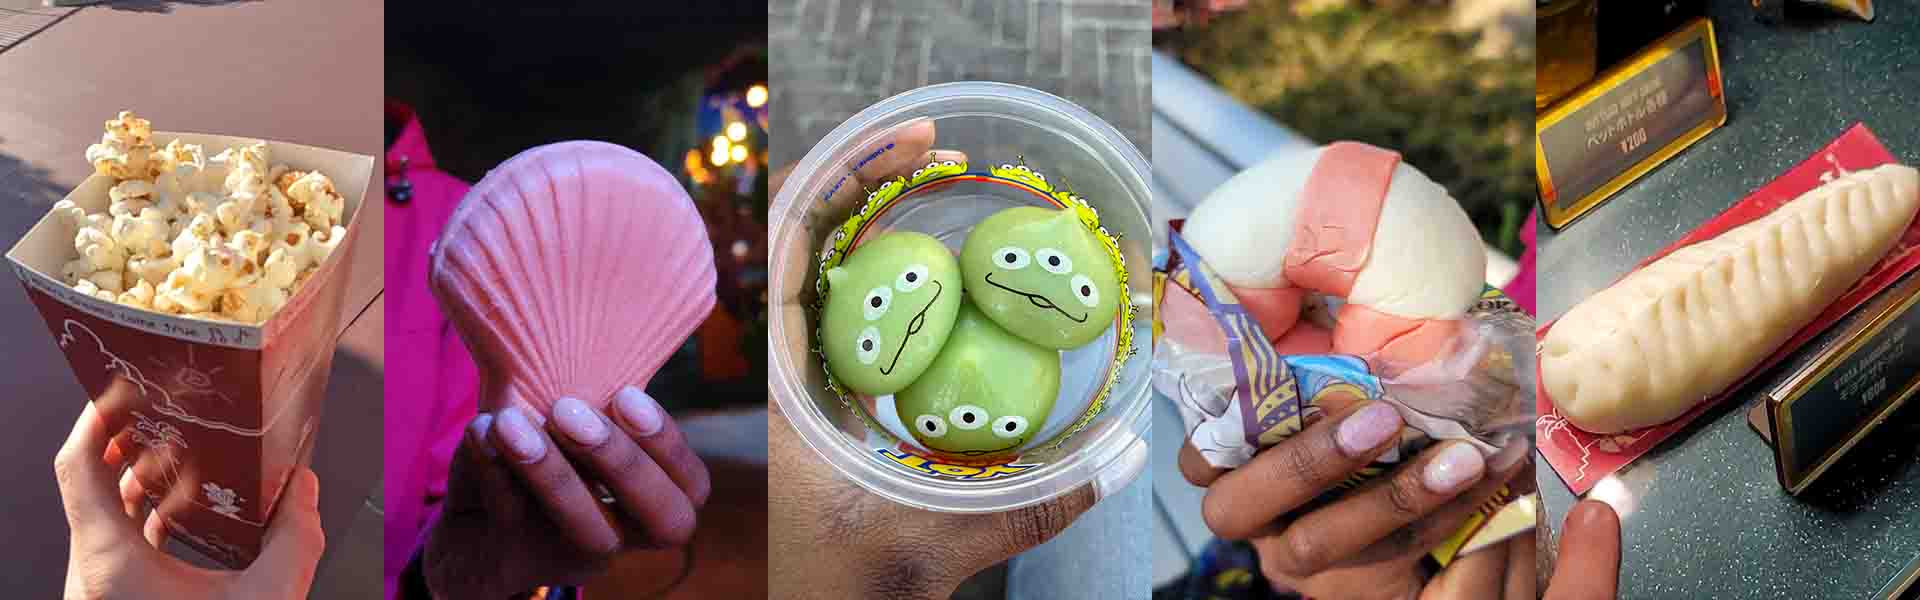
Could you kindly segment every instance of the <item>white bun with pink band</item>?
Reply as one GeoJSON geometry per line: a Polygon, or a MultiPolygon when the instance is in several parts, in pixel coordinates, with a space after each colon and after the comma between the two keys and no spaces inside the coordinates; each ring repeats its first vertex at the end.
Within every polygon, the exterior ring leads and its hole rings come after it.
{"type": "Polygon", "coordinates": [[[1338,142],[1308,151],[1271,158],[1234,176],[1209,195],[1188,218],[1181,235],[1229,286],[1270,337],[1278,338],[1295,325],[1306,292],[1344,298],[1333,332],[1332,351],[1364,357],[1372,364],[1412,365],[1445,352],[1458,333],[1461,320],[1482,294],[1486,265],[1485,249],[1471,220],[1445,190],[1391,151],[1354,142],[1338,142]]]}

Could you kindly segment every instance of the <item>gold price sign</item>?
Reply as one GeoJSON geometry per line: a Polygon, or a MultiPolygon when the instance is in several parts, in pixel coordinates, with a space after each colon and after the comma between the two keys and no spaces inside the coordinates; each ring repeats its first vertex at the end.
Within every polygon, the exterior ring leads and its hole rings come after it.
{"type": "Polygon", "coordinates": [[[1810,359],[1785,379],[1765,391],[1765,399],[1748,420],[1774,448],[1779,482],[1791,495],[1801,493],[1920,390],[1920,352],[1912,351],[1920,336],[1920,276],[1909,276],[1904,282],[1882,294],[1836,326],[1837,332],[1813,352],[1810,359]]]}
{"type": "Polygon", "coordinates": [[[1536,120],[1536,173],[1542,210],[1549,225],[1558,230],[1724,123],[1727,114],[1711,22],[1703,17],[1690,22],[1599,77],[1577,93],[1536,120]]]}

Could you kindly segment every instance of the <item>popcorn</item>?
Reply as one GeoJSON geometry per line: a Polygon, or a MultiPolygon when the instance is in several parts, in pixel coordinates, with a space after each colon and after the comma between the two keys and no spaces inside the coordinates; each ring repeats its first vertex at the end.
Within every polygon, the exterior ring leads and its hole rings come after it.
{"type": "Polygon", "coordinates": [[[202,147],[175,139],[156,150],[150,123],[128,111],[106,123],[101,141],[88,148],[87,159],[99,175],[114,177],[104,212],[90,213],[74,202],[62,200],[51,209],[59,219],[73,227],[76,257],[62,266],[63,281],[81,293],[133,307],[195,318],[246,323],[262,322],[284,307],[346,235],[341,222],[345,202],[326,175],[271,163],[267,144],[259,142],[227,148],[210,157],[202,147]]]}
{"type": "Polygon", "coordinates": [[[74,288],[78,292],[104,300],[111,301],[117,300],[117,294],[101,289],[90,280],[81,280],[74,288]]]}
{"type": "Polygon", "coordinates": [[[151,145],[151,125],[148,120],[139,118],[131,111],[121,111],[115,119],[105,122],[106,138],[123,141],[132,145],[151,145]]]}
{"type": "Polygon", "coordinates": [[[184,257],[195,253],[208,246],[225,243],[213,215],[202,213],[197,215],[177,234],[171,245],[171,254],[176,257],[184,257]]]}
{"type": "Polygon", "coordinates": [[[329,230],[316,232],[310,236],[311,243],[309,249],[310,264],[317,264],[323,261],[330,253],[334,251],[346,234],[345,228],[341,226],[334,226],[329,230]]]}
{"type": "Polygon", "coordinates": [[[270,246],[268,239],[264,233],[249,229],[237,232],[232,236],[227,245],[232,249],[256,264],[264,261],[270,246]]]}
{"type": "Polygon", "coordinates": [[[200,291],[218,292],[226,289],[244,276],[252,274],[256,269],[250,260],[231,248],[216,245],[206,247],[185,257],[181,266],[168,278],[168,283],[173,283],[173,279],[184,275],[188,279],[179,285],[189,286],[200,291]]]}
{"type": "Polygon", "coordinates": [[[263,263],[261,285],[283,288],[291,287],[302,270],[303,262],[292,249],[283,247],[271,251],[263,263]]]}
{"type": "Polygon", "coordinates": [[[220,315],[242,322],[256,322],[264,320],[285,305],[289,297],[288,291],[280,287],[256,285],[229,289],[219,297],[220,315]]]}
{"type": "Polygon", "coordinates": [[[268,187],[269,194],[265,203],[258,207],[262,220],[269,223],[271,232],[283,231],[293,223],[298,222],[290,199],[279,186],[268,187]]]}
{"type": "MultiPolygon", "coordinates": [[[[230,148],[213,157],[213,161],[226,166],[231,170],[250,170],[254,176],[262,178],[268,173],[268,150],[265,142],[257,142],[251,145],[230,148]]],[[[233,181],[230,174],[228,182],[233,181]]]]}
{"type": "Polygon", "coordinates": [[[177,214],[181,211],[177,208],[187,195],[195,193],[216,193],[221,191],[222,177],[217,169],[210,169],[203,151],[200,146],[174,140],[161,150],[151,167],[154,173],[154,184],[162,203],[175,207],[170,212],[177,214]]]}
{"type": "Polygon", "coordinates": [[[80,256],[86,259],[95,271],[123,266],[127,257],[125,251],[105,229],[90,225],[80,229],[75,238],[75,246],[80,256]]]}
{"type": "Polygon", "coordinates": [[[170,225],[161,212],[152,208],[145,208],[138,216],[120,215],[114,218],[112,233],[118,244],[134,255],[165,256],[171,253],[168,238],[170,225]]]}
{"type": "Polygon", "coordinates": [[[145,257],[137,256],[129,259],[126,271],[127,276],[153,285],[158,285],[164,282],[170,273],[178,268],[179,262],[171,256],[163,257],[145,257]]]}
{"type": "Polygon", "coordinates": [[[212,212],[212,208],[225,201],[220,195],[208,192],[194,192],[187,195],[182,205],[183,215],[195,215],[212,212]]]}
{"type": "Polygon", "coordinates": [[[62,199],[54,204],[52,212],[59,215],[61,219],[76,230],[88,224],[87,213],[71,201],[62,199]]]}
{"type": "Polygon", "coordinates": [[[154,189],[152,184],[143,180],[127,180],[109,189],[109,214],[116,217],[123,215],[131,215],[138,214],[142,209],[152,206],[154,189]]]}
{"type": "Polygon", "coordinates": [[[215,295],[202,290],[195,285],[192,277],[183,271],[176,271],[157,289],[153,306],[158,311],[178,314],[210,312],[215,295]]]}
{"type": "Polygon", "coordinates": [[[231,170],[224,180],[223,188],[229,197],[246,199],[250,201],[265,196],[268,192],[268,187],[264,174],[244,167],[231,170]]]}
{"type": "Polygon", "coordinates": [[[215,206],[213,212],[222,233],[230,235],[249,228],[254,219],[251,199],[238,196],[234,196],[215,206]]]}
{"type": "Polygon", "coordinates": [[[317,172],[303,173],[292,171],[281,176],[282,186],[291,201],[292,209],[317,230],[331,227],[339,222],[344,206],[344,199],[340,197],[329,178],[317,172]],[[288,177],[294,178],[288,183],[288,177]]]}
{"type": "Polygon", "coordinates": [[[99,289],[116,295],[125,290],[123,273],[116,270],[101,270],[88,275],[85,281],[94,285],[99,289]]]}
{"type": "Polygon", "coordinates": [[[291,221],[282,225],[276,225],[271,234],[272,248],[294,248],[303,253],[308,251],[307,245],[313,232],[311,226],[303,221],[291,221]]]}
{"type": "Polygon", "coordinates": [[[156,289],[153,284],[145,280],[141,280],[132,287],[118,295],[115,301],[122,304],[151,310],[155,297],[156,289]]]}
{"type": "Polygon", "coordinates": [[[208,161],[201,146],[173,140],[156,154],[152,165],[156,182],[164,187],[169,184],[178,186],[185,191],[207,191],[213,189],[205,177],[208,173],[208,161]]]}
{"type": "Polygon", "coordinates": [[[150,176],[148,161],[153,150],[150,123],[135,116],[130,111],[122,111],[116,120],[107,121],[101,142],[90,146],[86,152],[86,160],[95,167],[96,174],[111,176],[117,179],[141,179],[150,176]]]}

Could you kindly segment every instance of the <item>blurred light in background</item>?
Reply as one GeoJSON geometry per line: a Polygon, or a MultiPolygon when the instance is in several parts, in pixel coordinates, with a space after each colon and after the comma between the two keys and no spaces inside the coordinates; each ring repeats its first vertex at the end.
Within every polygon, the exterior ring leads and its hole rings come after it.
{"type": "Polygon", "coordinates": [[[746,146],[731,146],[730,157],[733,162],[740,163],[746,162],[748,156],[748,152],[746,146]]]}
{"type": "Polygon", "coordinates": [[[684,169],[695,184],[704,185],[712,182],[713,174],[707,167],[705,156],[697,148],[686,152],[683,161],[684,169]]]}
{"type": "Polygon", "coordinates": [[[740,141],[744,140],[747,134],[747,129],[744,123],[736,121],[727,125],[726,132],[726,136],[733,141],[740,141]]]}
{"type": "Polygon", "coordinates": [[[765,86],[756,84],[748,89],[746,93],[746,102],[750,108],[759,108],[765,105],[768,98],[768,91],[765,86]]]}
{"type": "Polygon", "coordinates": [[[730,145],[730,140],[725,136],[715,136],[712,140],[712,149],[717,153],[725,154],[728,150],[730,145]]]}
{"type": "Polygon", "coordinates": [[[717,167],[725,165],[728,161],[730,157],[726,149],[720,147],[716,147],[711,154],[710,159],[712,164],[717,167]]]}

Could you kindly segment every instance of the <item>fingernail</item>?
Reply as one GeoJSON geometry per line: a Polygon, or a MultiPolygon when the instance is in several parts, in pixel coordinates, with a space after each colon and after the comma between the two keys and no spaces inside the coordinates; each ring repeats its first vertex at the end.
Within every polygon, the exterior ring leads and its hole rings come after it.
{"type": "Polygon", "coordinates": [[[1351,457],[1356,457],[1379,446],[1400,432],[1401,420],[1395,409],[1387,403],[1375,401],[1348,417],[1340,423],[1336,432],[1336,438],[1342,452],[1351,457]]]}
{"type": "Polygon", "coordinates": [[[638,388],[628,386],[617,392],[615,400],[616,408],[629,425],[635,429],[634,434],[643,437],[657,433],[662,427],[664,419],[661,408],[658,403],[638,388]]]}
{"type": "Polygon", "coordinates": [[[1563,531],[1567,529],[1582,529],[1600,526],[1606,526],[1612,528],[1618,528],[1619,513],[1611,505],[1599,500],[1587,499],[1576,503],[1567,516],[1563,531]]]}
{"type": "Polygon", "coordinates": [[[1422,474],[1424,485],[1433,493],[1450,493],[1469,481],[1476,479],[1482,474],[1485,468],[1485,459],[1471,443],[1450,443],[1427,464],[1422,474]]]}
{"type": "Polygon", "coordinates": [[[553,405],[553,416],[556,427],[567,437],[584,446],[594,447],[605,441],[608,432],[602,418],[581,400],[571,397],[563,397],[553,405]]]}
{"type": "Polygon", "coordinates": [[[481,413],[468,425],[468,434],[473,445],[481,450],[484,455],[490,458],[497,457],[497,453],[488,440],[488,433],[495,417],[490,413],[481,413]]]}
{"type": "Polygon", "coordinates": [[[546,450],[546,445],[540,432],[531,422],[525,414],[524,409],[517,407],[509,407],[498,412],[495,421],[495,433],[501,436],[513,458],[522,463],[532,463],[542,458],[546,450]]]}

